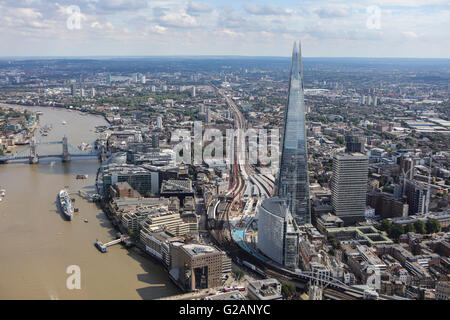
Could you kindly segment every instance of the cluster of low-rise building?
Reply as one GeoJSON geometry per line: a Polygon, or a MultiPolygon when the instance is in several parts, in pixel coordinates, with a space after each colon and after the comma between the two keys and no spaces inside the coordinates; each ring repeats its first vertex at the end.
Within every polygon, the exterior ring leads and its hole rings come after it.
{"type": "Polygon", "coordinates": [[[30,140],[38,124],[38,115],[17,107],[5,106],[0,105],[0,152],[3,154],[15,152],[16,146],[26,145],[30,143],[30,140]]]}

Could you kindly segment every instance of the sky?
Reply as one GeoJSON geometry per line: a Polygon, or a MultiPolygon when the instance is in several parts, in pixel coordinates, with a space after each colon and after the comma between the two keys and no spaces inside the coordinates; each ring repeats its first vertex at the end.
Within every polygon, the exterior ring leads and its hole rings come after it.
{"type": "Polygon", "coordinates": [[[293,42],[301,40],[303,57],[400,57],[423,58],[450,58],[450,0],[297,0],[259,1],[246,0],[204,0],[200,1],[168,0],[163,1],[143,0],[0,0],[0,56],[137,56],[170,55],[235,55],[258,56],[289,56],[292,51],[293,42]]]}

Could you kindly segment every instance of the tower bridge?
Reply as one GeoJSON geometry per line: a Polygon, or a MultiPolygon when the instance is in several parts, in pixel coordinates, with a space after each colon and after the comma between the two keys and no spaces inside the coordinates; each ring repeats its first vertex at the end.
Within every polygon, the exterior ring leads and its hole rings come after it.
{"type": "Polygon", "coordinates": [[[66,136],[64,136],[61,141],[39,142],[33,138],[30,143],[28,147],[15,154],[11,156],[0,156],[0,164],[6,163],[10,161],[19,160],[29,160],[29,164],[35,164],[39,162],[39,159],[52,158],[61,158],[63,162],[69,162],[72,158],[93,157],[97,157],[101,155],[101,151],[99,149],[98,151],[82,152],[75,147],[69,144],[66,136]],[[60,145],[58,144],[62,145],[62,154],[42,154],[38,153],[38,146],[60,145]]]}

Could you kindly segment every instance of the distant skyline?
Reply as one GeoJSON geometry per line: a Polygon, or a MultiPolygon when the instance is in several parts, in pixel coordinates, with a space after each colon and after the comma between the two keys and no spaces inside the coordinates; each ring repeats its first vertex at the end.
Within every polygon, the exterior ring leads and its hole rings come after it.
{"type": "Polygon", "coordinates": [[[172,0],[158,1],[136,0],[62,0],[56,1],[34,0],[0,0],[0,57],[51,56],[67,57],[156,56],[263,56],[288,57],[294,41],[302,40],[303,57],[327,57],[450,58],[450,0],[377,0],[373,1],[365,0],[300,0],[268,1],[216,0],[192,1],[172,0]]]}

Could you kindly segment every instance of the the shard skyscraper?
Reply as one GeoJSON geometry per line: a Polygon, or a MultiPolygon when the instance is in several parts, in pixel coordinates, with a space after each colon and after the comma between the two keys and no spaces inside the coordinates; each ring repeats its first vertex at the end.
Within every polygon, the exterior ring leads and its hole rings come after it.
{"type": "Polygon", "coordinates": [[[282,142],[282,152],[276,189],[278,197],[286,199],[293,217],[299,226],[300,225],[311,222],[309,194],[309,183],[305,120],[305,110],[303,84],[303,77],[301,57],[301,44],[294,43],[291,65],[287,106],[285,111],[284,132],[282,142]]]}

